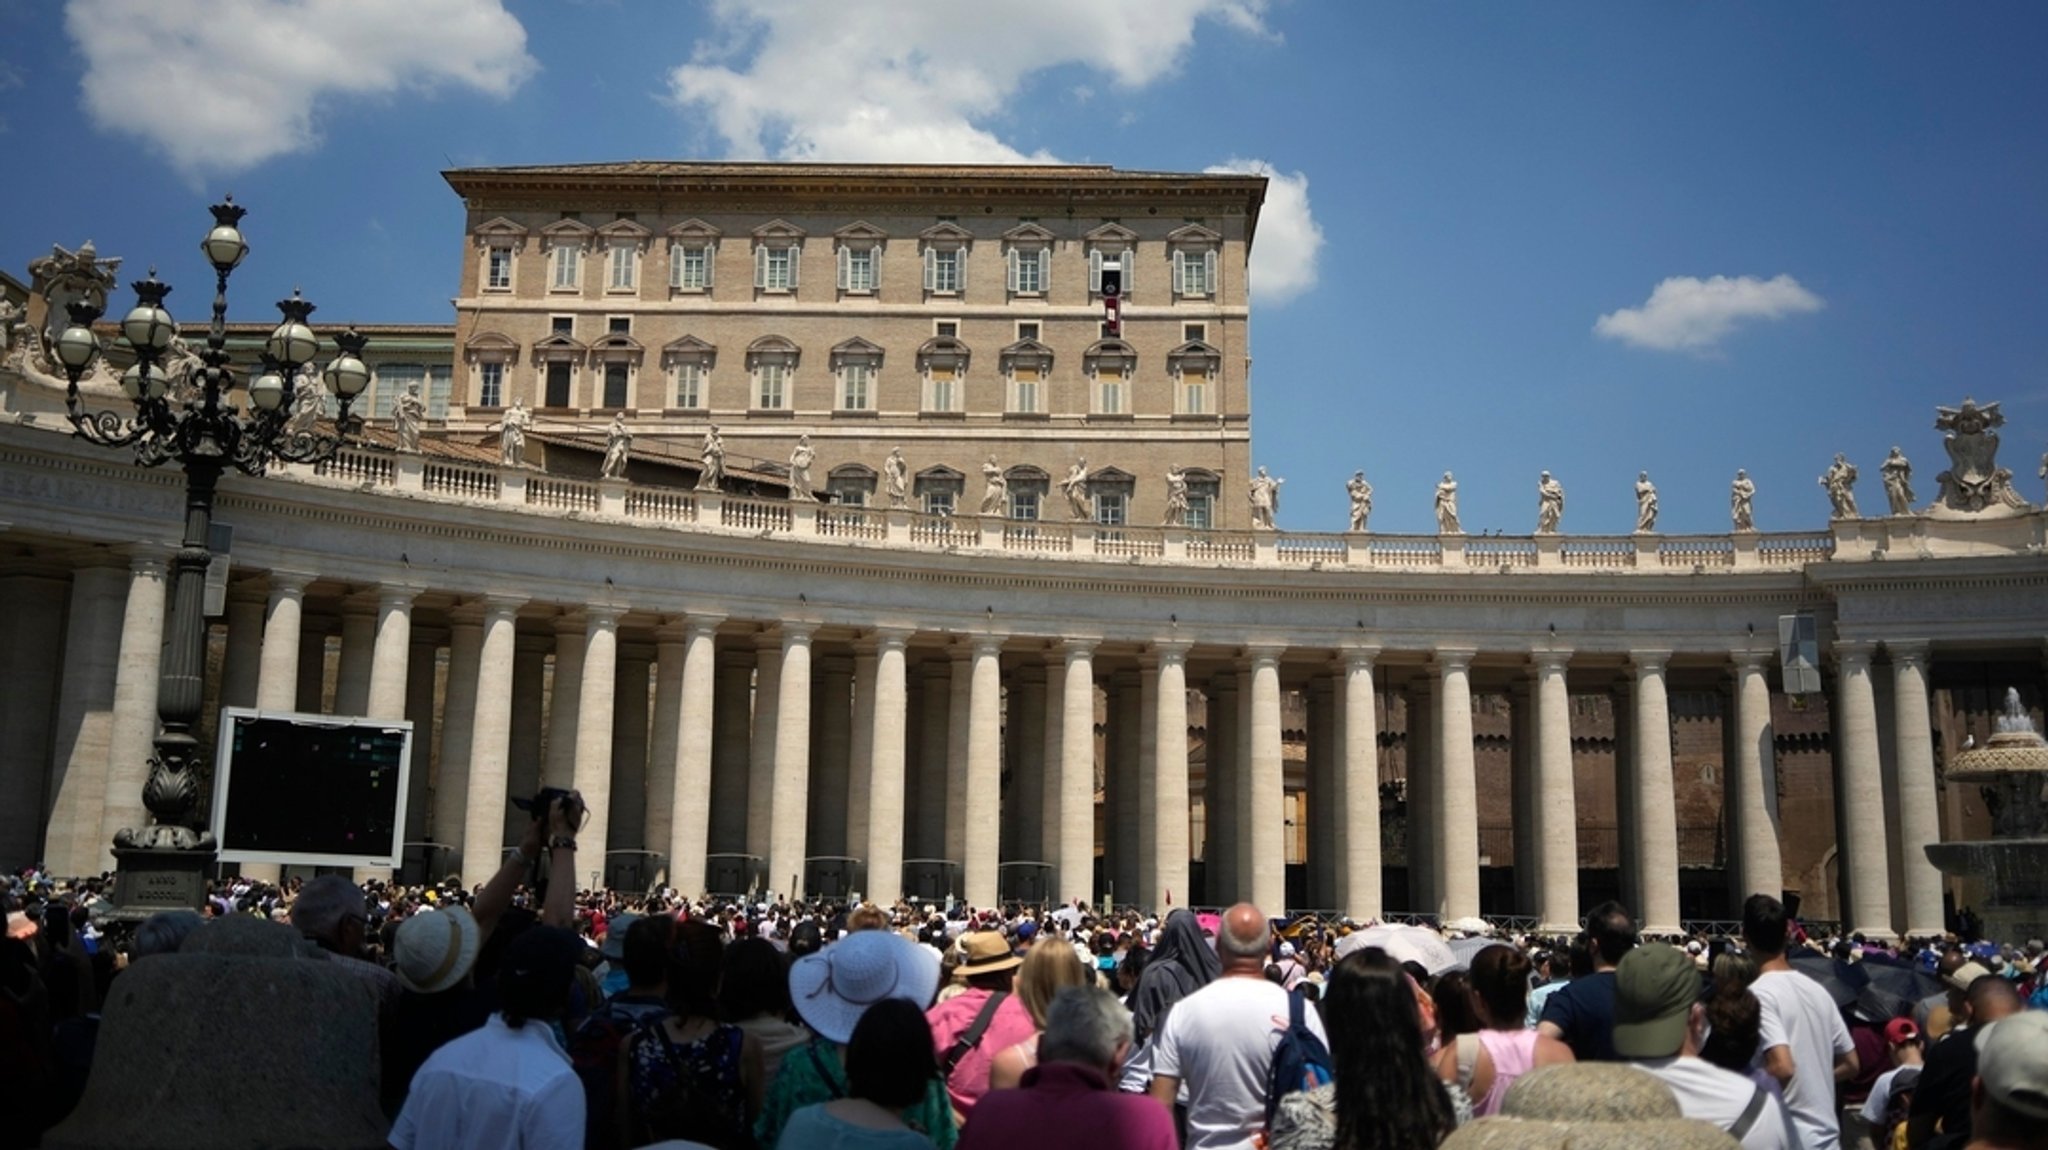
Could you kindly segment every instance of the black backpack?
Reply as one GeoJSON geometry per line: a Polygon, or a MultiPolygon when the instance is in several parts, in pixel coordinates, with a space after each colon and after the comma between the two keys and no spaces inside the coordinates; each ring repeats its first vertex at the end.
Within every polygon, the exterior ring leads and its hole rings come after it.
{"type": "Polygon", "coordinates": [[[1282,1097],[1295,1092],[1310,1090],[1332,1081],[1331,1059],[1326,1045],[1305,1023],[1305,998],[1297,991],[1289,993],[1289,1025],[1281,1034],[1272,1055],[1266,1085],[1265,1123],[1269,1129],[1282,1097]]]}

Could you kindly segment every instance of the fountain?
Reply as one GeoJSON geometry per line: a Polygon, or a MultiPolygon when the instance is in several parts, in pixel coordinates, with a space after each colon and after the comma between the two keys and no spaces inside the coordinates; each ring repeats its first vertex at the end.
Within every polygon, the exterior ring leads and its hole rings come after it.
{"type": "Polygon", "coordinates": [[[1927,844],[1924,849],[1930,861],[1946,874],[1981,877],[1986,883],[1987,902],[1977,908],[1987,937],[1995,941],[2017,941],[2048,935],[2048,742],[2035,730],[2016,689],[2008,689],[1997,729],[1984,746],[1962,751],[1951,760],[1945,775],[1950,782],[1980,784],[1980,794],[1994,821],[1991,840],[1927,844]]]}

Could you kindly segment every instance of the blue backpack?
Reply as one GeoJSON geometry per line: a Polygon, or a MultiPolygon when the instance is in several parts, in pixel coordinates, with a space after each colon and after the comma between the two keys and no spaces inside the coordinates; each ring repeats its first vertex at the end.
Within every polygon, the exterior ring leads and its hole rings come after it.
{"type": "Polygon", "coordinates": [[[1332,1081],[1331,1059],[1325,1042],[1305,1025],[1305,1000],[1299,992],[1289,992],[1289,1026],[1282,1033],[1272,1055],[1267,1078],[1266,1091],[1265,1122],[1270,1127],[1282,1097],[1295,1092],[1311,1090],[1332,1081]]]}

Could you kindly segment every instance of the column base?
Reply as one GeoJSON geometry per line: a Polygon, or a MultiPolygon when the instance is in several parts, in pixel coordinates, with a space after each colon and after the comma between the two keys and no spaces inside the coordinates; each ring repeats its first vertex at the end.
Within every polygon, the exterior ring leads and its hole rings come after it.
{"type": "Polygon", "coordinates": [[[214,850],[180,850],[115,848],[116,868],[113,898],[116,908],[110,917],[120,921],[140,921],[160,911],[179,909],[200,909],[205,905],[207,873],[217,861],[214,850]]]}
{"type": "Polygon", "coordinates": [[[1575,922],[1570,923],[1539,923],[1532,932],[1539,935],[1574,936],[1582,930],[1582,925],[1575,922]]]}
{"type": "Polygon", "coordinates": [[[1649,924],[1640,928],[1639,934],[1644,937],[1669,938],[1678,938],[1686,936],[1682,926],[1675,924],[1649,924]]]}

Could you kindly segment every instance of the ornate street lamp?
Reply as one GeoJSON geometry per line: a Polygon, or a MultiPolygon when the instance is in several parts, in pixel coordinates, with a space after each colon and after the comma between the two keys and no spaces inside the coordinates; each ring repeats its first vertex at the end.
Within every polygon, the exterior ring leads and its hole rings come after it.
{"type": "Polygon", "coordinates": [[[176,327],[163,302],[172,289],[151,275],[132,285],[138,301],[120,323],[121,337],[134,354],[134,364],[120,376],[120,386],[134,406],[133,416],[84,409],[79,382],[103,350],[92,325],[101,312],[87,303],[69,304],[70,325],[56,340],[55,355],[68,376],[67,415],[77,436],[106,447],[131,446],[145,467],[177,462],[186,474],[186,517],[182,545],[171,564],[170,605],[173,623],[161,665],[158,711],[161,723],[142,796],[152,825],[119,830],[114,841],[119,866],[115,901],[125,909],[202,904],[205,873],[216,848],[211,834],[188,826],[200,797],[196,769],[204,752],[194,733],[203,706],[205,644],[204,579],[212,557],[208,539],[217,481],[228,467],[259,477],[272,462],[314,463],[331,458],[361,426],[349,409],[371,377],[360,356],[366,339],[352,330],[336,337],[339,352],[322,375],[340,404],[332,432],[293,415],[292,383],[319,352],[319,339],[306,323],[315,307],[295,294],[277,305],[284,318],[266,341],[260,373],[249,384],[246,412],[230,403],[235,381],[226,347],[226,282],[249,250],[238,226],[246,210],[228,198],[210,208],[216,222],[200,246],[217,274],[211,326],[196,369],[176,342],[176,327]],[[169,363],[175,348],[184,360],[175,371],[169,363]]]}

